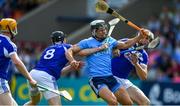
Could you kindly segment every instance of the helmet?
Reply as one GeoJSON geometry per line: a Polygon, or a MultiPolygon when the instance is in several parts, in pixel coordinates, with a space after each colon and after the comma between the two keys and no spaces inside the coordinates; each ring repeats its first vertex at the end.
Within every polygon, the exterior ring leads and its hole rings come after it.
{"type": "Polygon", "coordinates": [[[92,30],[100,28],[107,28],[107,26],[104,20],[95,20],[90,23],[91,29],[92,30]]]}
{"type": "Polygon", "coordinates": [[[96,37],[96,30],[100,28],[106,28],[104,29],[108,30],[108,27],[104,20],[95,20],[90,23],[92,34],[92,35],[96,37]]]}
{"type": "Polygon", "coordinates": [[[150,42],[153,40],[154,40],[154,34],[150,31],[148,31],[148,38],[150,42]]]}
{"type": "Polygon", "coordinates": [[[15,34],[16,36],[18,32],[17,31],[17,23],[15,19],[9,18],[3,18],[2,20],[1,18],[0,25],[0,31],[3,32],[10,32],[14,38],[15,34]]]}
{"type": "MultiPolygon", "coordinates": [[[[147,37],[143,39],[146,39],[146,43],[143,43],[144,40],[140,40],[139,43],[141,45],[147,45],[147,41],[150,43],[151,42],[155,39],[154,36],[154,35],[150,30],[146,29],[145,30],[146,35],[147,33],[147,37]]],[[[138,37],[140,34],[140,32],[138,32],[138,37]]]]}
{"type": "Polygon", "coordinates": [[[61,31],[54,31],[53,33],[52,31],[51,38],[53,43],[61,41],[62,42],[63,42],[65,37],[66,37],[64,33],[61,31]]]}

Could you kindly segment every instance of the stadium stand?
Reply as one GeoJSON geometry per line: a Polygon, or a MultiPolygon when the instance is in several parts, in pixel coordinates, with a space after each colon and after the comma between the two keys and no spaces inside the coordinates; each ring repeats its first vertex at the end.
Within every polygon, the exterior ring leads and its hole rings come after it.
{"type": "MultiPolygon", "coordinates": [[[[77,3],[73,7],[70,3],[71,10],[67,10],[67,5],[70,0],[0,0],[0,18],[5,17],[13,17],[19,21],[19,33],[15,42],[16,42],[17,46],[21,48],[21,51],[18,52],[21,58],[29,70],[33,68],[39,58],[40,54],[45,47],[51,43],[47,39],[49,38],[49,34],[54,30],[62,29],[69,35],[68,39],[70,43],[74,44],[90,35],[88,22],[98,17],[88,17],[86,9],[86,0],[76,0],[77,3]],[[24,36],[19,36],[20,35],[26,35],[24,36]]],[[[149,67],[148,81],[166,82],[175,83],[180,83],[180,0],[133,0],[124,7],[118,10],[124,16],[128,19],[141,26],[149,29],[155,34],[159,35],[161,39],[161,43],[157,49],[151,50],[148,51],[149,57],[149,67]],[[136,12],[133,11],[136,10],[136,12]]],[[[112,36],[118,39],[125,37],[131,37],[136,31],[123,23],[119,23],[115,29],[112,36]]],[[[86,73],[80,71],[75,73],[70,73],[65,77],[69,77],[82,78],[86,76],[86,73]]],[[[107,21],[113,18],[108,15],[101,15],[99,16],[107,21]]],[[[17,77],[19,74],[16,70],[12,64],[11,69],[17,77]]],[[[136,74],[132,72],[130,78],[134,79],[138,79],[136,74]]]]}

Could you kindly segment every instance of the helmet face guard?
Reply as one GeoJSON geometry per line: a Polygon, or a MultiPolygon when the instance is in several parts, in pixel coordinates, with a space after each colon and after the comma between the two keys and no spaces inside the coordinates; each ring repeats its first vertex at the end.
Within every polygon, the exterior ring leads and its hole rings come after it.
{"type": "Polygon", "coordinates": [[[108,30],[108,27],[104,20],[94,20],[96,21],[92,21],[90,24],[91,28],[92,36],[97,38],[97,33],[96,33],[98,29],[103,29],[108,30]]]}
{"type": "Polygon", "coordinates": [[[56,42],[60,42],[60,40],[62,44],[63,43],[66,36],[62,31],[55,31],[53,32],[52,32],[51,36],[50,36],[53,43],[54,45],[56,42]]]}
{"type": "MultiPolygon", "coordinates": [[[[141,40],[140,40],[138,45],[148,45],[146,44],[152,42],[155,38],[154,39],[154,34],[149,30],[145,29],[146,33],[148,36],[148,37],[141,40]],[[144,40],[145,39],[147,40],[144,40]]],[[[139,35],[141,33],[138,33],[138,37],[139,35]]]]}
{"type": "Polygon", "coordinates": [[[0,30],[1,32],[10,33],[11,34],[11,38],[12,40],[15,36],[15,34],[16,36],[18,32],[17,31],[17,24],[16,20],[15,20],[11,18],[5,18],[1,20],[0,23],[0,30]]]}

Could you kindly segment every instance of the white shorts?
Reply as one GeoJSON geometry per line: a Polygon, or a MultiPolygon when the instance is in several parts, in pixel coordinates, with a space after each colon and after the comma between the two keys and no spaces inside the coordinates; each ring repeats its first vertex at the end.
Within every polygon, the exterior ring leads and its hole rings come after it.
{"type": "MultiPolygon", "coordinates": [[[[55,90],[58,90],[58,86],[56,81],[54,77],[43,71],[33,69],[30,73],[30,74],[34,80],[36,80],[38,84],[48,87],[55,90]]],[[[45,91],[41,89],[40,88],[40,92],[41,90],[46,100],[48,100],[54,97],[58,96],[60,96],[54,93],[49,91],[45,91]]],[[[32,89],[30,86],[30,90],[32,93],[32,89]]]]}
{"type": "Polygon", "coordinates": [[[120,78],[115,76],[115,77],[120,84],[126,89],[132,86],[136,86],[134,84],[127,79],[120,78]]]}
{"type": "Polygon", "coordinates": [[[10,92],[10,87],[9,89],[8,81],[4,79],[0,78],[0,94],[7,93],[5,92],[10,92]]]}

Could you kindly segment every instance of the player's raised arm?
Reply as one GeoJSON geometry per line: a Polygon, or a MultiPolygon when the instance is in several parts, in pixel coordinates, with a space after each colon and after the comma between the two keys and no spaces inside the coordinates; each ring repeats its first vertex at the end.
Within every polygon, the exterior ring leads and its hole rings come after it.
{"type": "Polygon", "coordinates": [[[118,43],[117,48],[120,49],[126,49],[136,44],[139,40],[144,38],[145,37],[147,36],[143,34],[145,33],[143,32],[147,32],[146,31],[145,29],[142,29],[139,34],[140,35],[133,37],[135,38],[132,38],[125,42],[118,41],[118,43]]]}

